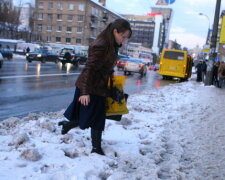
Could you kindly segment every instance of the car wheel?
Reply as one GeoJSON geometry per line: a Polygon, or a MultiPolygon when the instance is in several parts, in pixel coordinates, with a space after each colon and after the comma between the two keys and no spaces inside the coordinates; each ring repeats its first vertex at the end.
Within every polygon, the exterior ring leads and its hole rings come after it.
{"type": "Polygon", "coordinates": [[[124,71],[124,75],[127,75],[127,71],[124,71]]]}
{"type": "Polygon", "coordinates": [[[46,62],[46,58],[42,58],[41,62],[44,63],[46,62]]]}
{"type": "Polygon", "coordinates": [[[27,61],[30,63],[33,61],[29,60],[27,61]]]}
{"type": "Polygon", "coordinates": [[[55,61],[56,65],[59,61],[57,58],[55,61]]]}

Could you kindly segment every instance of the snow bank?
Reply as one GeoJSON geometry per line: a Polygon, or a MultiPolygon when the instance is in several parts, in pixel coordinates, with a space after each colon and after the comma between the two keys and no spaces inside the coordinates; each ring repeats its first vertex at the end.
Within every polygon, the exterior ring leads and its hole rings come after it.
{"type": "Polygon", "coordinates": [[[223,179],[225,172],[224,170],[225,164],[224,154],[225,148],[224,109],[223,111],[225,92],[223,89],[218,89],[214,87],[207,87],[192,80],[188,82],[179,83],[156,89],[145,91],[141,94],[131,95],[128,100],[129,114],[124,116],[120,122],[116,122],[111,120],[107,120],[106,126],[103,136],[103,142],[102,146],[106,156],[101,156],[97,154],[90,154],[91,148],[90,130],[82,130],[75,128],[65,135],[60,134],[61,129],[57,125],[58,122],[64,120],[63,114],[64,110],[53,113],[30,114],[26,117],[22,118],[10,118],[0,122],[0,167],[1,165],[0,175],[1,179],[8,180],[14,179],[51,180],[100,180],[104,179],[111,180],[134,180],[138,179],[145,180],[158,180],[162,179],[181,180],[189,180],[198,179],[200,180],[223,179]]]}

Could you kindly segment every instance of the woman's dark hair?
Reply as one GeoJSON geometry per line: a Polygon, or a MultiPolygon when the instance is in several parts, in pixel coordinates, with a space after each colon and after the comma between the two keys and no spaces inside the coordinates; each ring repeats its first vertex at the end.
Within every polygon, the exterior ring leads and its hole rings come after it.
{"type": "MultiPolygon", "coordinates": [[[[110,23],[98,36],[94,43],[98,44],[98,42],[106,41],[106,42],[108,45],[108,50],[107,57],[111,59],[113,56],[115,52],[115,44],[116,42],[114,37],[113,30],[116,29],[118,33],[125,32],[128,30],[130,31],[129,39],[131,37],[132,33],[131,27],[129,22],[127,20],[123,19],[116,19],[116,20],[110,23]]],[[[118,46],[120,46],[119,44],[118,46]]]]}

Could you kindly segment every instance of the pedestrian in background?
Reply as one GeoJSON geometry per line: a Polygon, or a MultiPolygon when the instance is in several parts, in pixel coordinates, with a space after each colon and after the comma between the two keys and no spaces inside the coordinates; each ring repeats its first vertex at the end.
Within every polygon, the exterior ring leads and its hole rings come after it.
{"type": "Polygon", "coordinates": [[[29,53],[30,52],[30,48],[28,46],[26,49],[26,53],[29,53]]]}
{"type": "Polygon", "coordinates": [[[104,131],[106,114],[105,109],[105,100],[108,92],[107,87],[108,82],[109,78],[113,76],[114,68],[115,63],[117,58],[118,50],[132,35],[132,31],[130,25],[128,21],[124,19],[118,19],[108,25],[98,36],[96,40],[89,46],[87,63],[82,72],[78,78],[75,84],[76,88],[73,102],[70,105],[63,115],[70,121],[64,122],[59,122],[59,125],[62,125],[62,132],[63,134],[67,133],[70,129],[78,125],[82,129],[91,128],[92,149],[91,153],[97,153],[104,156],[101,146],[102,131],[104,131]]]}
{"type": "Polygon", "coordinates": [[[212,73],[213,71],[213,84],[217,87],[219,87],[218,74],[218,70],[220,63],[221,62],[214,62],[213,68],[212,73]]]}
{"type": "Polygon", "coordinates": [[[205,61],[203,61],[201,68],[202,74],[202,78],[203,84],[205,81],[205,80],[207,69],[207,65],[205,61]]]}
{"type": "Polygon", "coordinates": [[[219,88],[222,88],[224,83],[225,75],[225,64],[222,60],[220,63],[220,65],[218,70],[219,84],[219,88]]]}
{"type": "Polygon", "coordinates": [[[200,60],[196,66],[197,76],[196,82],[197,80],[197,82],[201,82],[202,80],[202,60],[200,60]]]}

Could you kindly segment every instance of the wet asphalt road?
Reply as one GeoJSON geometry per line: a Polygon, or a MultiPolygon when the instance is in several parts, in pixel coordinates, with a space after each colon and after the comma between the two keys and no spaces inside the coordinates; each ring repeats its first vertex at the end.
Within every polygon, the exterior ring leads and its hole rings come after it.
{"type": "MultiPolygon", "coordinates": [[[[66,108],[72,100],[75,89],[74,84],[78,76],[82,70],[82,68],[76,69],[71,65],[67,63],[66,67],[62,67],[61,63],[56,64],[52,63],[44,63],[36,62],[28,63],[25,59],[20,57],[21,58],[15,58],[11,61],[5,61],[1,70],[0,71],[0,120],[2,120],[13,116],[16,117],[21,117],[25,116],[29,113],[50,112],[58,111],[66,108]]],[[[139,74],[134,74],[126,77],[125,92],[129,94],[139,93],[144,90],[155,88],[173,83],[176,81],[167,81],[161,80],[161,76],[157,72],[149,71],[145,77],[141,78],[139,74]]],[[[122,75],[123,71],[116,71],[116,75],[122,75]]]]}

